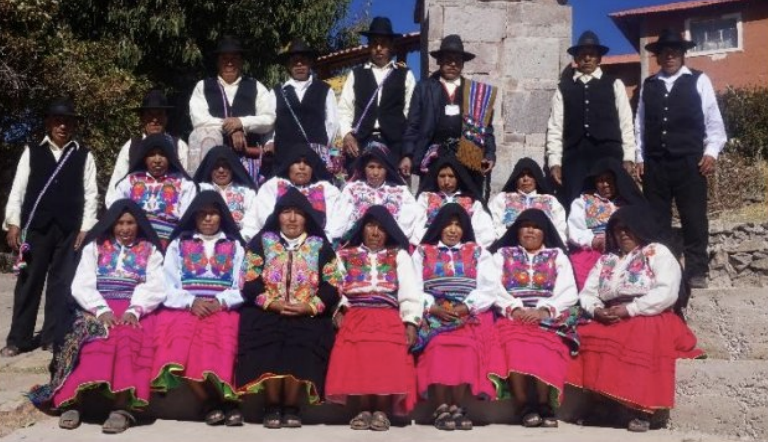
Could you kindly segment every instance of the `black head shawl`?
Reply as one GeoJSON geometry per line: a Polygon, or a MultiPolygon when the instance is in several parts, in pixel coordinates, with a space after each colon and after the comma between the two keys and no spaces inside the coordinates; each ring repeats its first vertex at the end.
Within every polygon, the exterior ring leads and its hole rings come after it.
{"type": "Polygon", "coordinates": [[[474,230],[471,224],[471,220],[465,209],[457,203],[447,203],[440,209],[424,235],[420,244],[430,244],[435,245],[441,240],[442,232],[452,218],[457,217],[463,231],[461,241],[462,243],[471,242],[476,242],[474,234],[474,230]]]}
{"type": "Polygon", "coordinates": [[[567,249],[555,227],[548,216],[542,210],[530,208],[525,210],[519,215],[514,223],[509,226],[505,234],[495,242],[489,249],[490,253],[495,253],[499,248],[504,247],[519,246],[518,232],[521,226],[525,222],[531,222],[538,226],[543,230],[544,236],[543,240],[545,248],[560,248],[563,252],[567,253],[567,249]]]}
{"type": "Polygon", "coordinates": [[[584,182],[583,187],[583,193],[596,193],[595,179],[604,172],[612,172],[615,178],[617,193],[627,204],[643,204],[647,202],[633,179],[618,160],[614,158],[602,158],[594,164],[584,182]]]}
{"type": "Polygon", "coordinates": [[[113,235],[113,227],[121,216],[125,213],[129,213],[135,218],[138,228],[137,237],[146,239],[155,245],[158,250],[163,250],[160,240],[143,211],[136,203],[129,199],[121,199],[114,202],[97,223],[90,230],[84,239],[83,246],[93,241],[99,241],[113,235]]]}
{"type": "Polygon", "coordinates": [[[298,209],[304,213],[306,218],[305,231],[309,236],[317,236],[327,240],[325,233],[322,226],[322,218],[318,211],[314,209],[309,201],[300,191],[295,188],[291,187],[284,195],[277,200],[272,214],[267,219],[264,226],[257,236],[261,236],[263,232],[271,232],[280,233],[280,229],[279,216],[282,211],[289,208],[294,208],[298,209]]]}
{"type": "Polygon", "coordinates": [[[350,234],[350,239],[347,246],[359,246],[363,244],[364,228],[366,223],[371,220],[375,220],[381,225],[387,236],[385,245],[390,247],[395,246],[404,250],[408,250],[409,246],[408,238],[404,234],[395,220],[386,208],[380,205],[373,205],[367,210],[361,219],[357,221],[350,234]]]}
{"type": "Polygon", "coordinates": [[[225,201],[218,192],[210,190],[205,190],[197,194],[184,214],[169,238],[169,242],[174,240],[175,238],[192,236],[196,231],[196,216],[197,212],[206,206],[214,206],[219,210],[221,218],[220,229],[229,239],[236,240],[244,245],[244,241],[240,234],[239,229],[225,201]]]}
{"type": "Polygon", "coordinates": [[[310,182],[314,183],[318,181],[330,181],[334,178],[328,171],[324,162],[317,153],[305,144],[296,144],[280,154],[280,158],[277,158],[279,165],[275,175],[285,179],[289,179],[289,168],[303,157],[312,169],[312,176],[310,182]]]}
{"type": "Polygon", "coordinates": [[[525,156],[519,160],[515,165],[511,174],[508,180],[502,189],[502,192],[509,192],[507,193],[517,192],[517,185],[516,181],[525,170],[529,170],[531,173],[536,183],[536,189],[539,194],[551,194],[552,192],[550,187],[539,164],[534,160],[525,156]]]}
{"type": "Polygon", "coordinates": [[[458,183],[458,189],[465,195],[469,196],[474,200],[483,200],[480,197],[481,193],[476,187],[474,181],[470,178],[466,168],[462,165],[452,156],[446,156],[440,158],[430,166],[428,174],[422,178],[416,197],[423,192],[427,191],[432,192],[440,192],[438,182],[438,177],[440,170],[446,167],[450,167],[455,173],[458,183]]]}
{"type": "Polygon", "coordinates": [[[221,159],[226,161],[232,171],[232,182],[256,190],[256,186],[237,156],[230,147],[220,145],[214,147],[207,153],[195,174],[193,180],[197,183],[212,183],[212,172],[215,170],[217,161],[221,159]]]}
{"type": "Polygon", "coordinates": [[[367,148],[359,157],[355,163],[354,174],[350,181],[366,181],[365,168],[366,166],[371,159],[375,159],[379,161],[386,170],[386,176],[385,181],[392,185],[404,185],[406,184],[396,167],[392,164],[388,153],[377,147],[370,148],[367,148]]]}
{"type": "Polygon", "coordinates": [[[649,205],[641,203],[642,204],[626,205],[621,207],[611,215],[606,230],[606,252],[620,253],[620,246],[616,242],[612,233],[612,229],[618,224],[622,224],[628,228],[640,241],[642,246],[655,242],[661,242],[658,228],[653,217],[649,216],[651,209],[649,205]]]}
{"type": "Polygon", "coordinates": [[[139,147],[138,154],[129,167],[129,174],[139,171],[146,171],[145,158],[150,151],[155,148],[160,149],[169,162],[168,170],[174,172],[181,174],[185,178],[191,180],[190,176],[186,172],[181,164],[173,142],[173,138],[169,135],[165,134],[152,134],[143,139],[139,147]]]}

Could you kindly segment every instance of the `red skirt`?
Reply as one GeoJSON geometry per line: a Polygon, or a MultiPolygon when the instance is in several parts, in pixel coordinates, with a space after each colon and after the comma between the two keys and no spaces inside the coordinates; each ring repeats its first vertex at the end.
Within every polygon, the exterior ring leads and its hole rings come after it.
{"type": "Polygon", "coordinates": [[[166,391],[180,385],[183,379],[201,382],[208,378],[226,399],[237,399],[233,387],[234,363],[237,352],[239,317],[237,311],[220,311],[201,319],[188,311],[165,309],[158,314],[156,331],[157,349],[152,370],[153,375],[152,388],[159,391],[166,391]]]}
{"type": "Polygon", "coordinates": [[[597,262],[601,255],[599,251],[588,249],[579,248],[572,251],[569,258],[572,264],[578,291],[581,291],[590,272],[597,262]]]}
{"type": "Polygon", "coordinates": [[[412,356],[409,352],[404,324],[400,318],[398,310],[391,308],[375,308],[353,307],[346,312],[331,353],[325,389],[326,399],[331,402],[345,404],[348,396],[373,395],[393,395],[393,413],[404,416],[414,408],[417,399],[415,370],[412,356]]]}
{"type": "Polygon", "coordinates": [[[434,385],[458,386],[466,383],[474,396],[487,399],[495,397],[495,388],[488,375],[502,367],[503,359],[494,326],[493,312],[487,311],[478,315],[476,322],[469,322],[461,328],[439,334],[430,340],[424,350],[417,358],[417,381],[419,394],[426,399],[429,386],[434,385]]]}
{"type": "Polygon", "coordinates": [[[650,413],[657,409],[670,409],[674,406],[676,358],[694,358],[702,356],[703,352],[696,348],[696,338],[684,322],[671,311],[653,316],[639,316],[626,319],[614,324],[606,325],[593,321],[578,328],[581,341],[580,354],[569,366],[567,382],[577,387],[594,391],[614,399],[629,407],[650,413]]]}
{"type": "Polygon", "coordinates": [[[494,373],[493,377],[496,383],[499,398],[503,398],[509,390],[506,380],[511,374],[518,374],[530,376],[550,386],[555,391],[558,404],[562,402],[562,397],[569,365],[572,359],[569,348],[564,339],[552,331],[545,330],[537,323],[530,324],[502,318],[495,324],[504,354],[505,368],[500,372],[494,373]]]}

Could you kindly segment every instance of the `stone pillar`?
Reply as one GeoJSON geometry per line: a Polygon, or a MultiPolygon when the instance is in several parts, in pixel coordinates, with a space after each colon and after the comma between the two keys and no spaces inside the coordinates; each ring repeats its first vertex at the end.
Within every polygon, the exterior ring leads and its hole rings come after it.
{"type": "Polygon", "coordinates": [[[438,48],[440,41],[445,35],[460,34],[465,44],[465,49],[476,54],[477,58],[465,64],[464,72],[467,77],[487,82],[499,87],[500,93],[496,103],[494,122],[497,145],[497,165],[493,173],[493,190],[497,191],[503,185],[517,160],[528,155],[543,165],[546,128],[552,98],[561,72],[572,61],[565,51],[571,44],[571,8],[556,0],[424,0],[422,23],[422,79],[438,67],[427,52],[438,48]]]}

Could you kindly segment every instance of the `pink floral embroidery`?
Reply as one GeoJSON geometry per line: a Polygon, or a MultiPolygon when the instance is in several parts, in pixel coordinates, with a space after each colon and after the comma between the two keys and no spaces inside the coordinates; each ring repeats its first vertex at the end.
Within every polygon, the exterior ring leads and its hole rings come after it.
{"type": "Polygon", "coordinates": [[[513,224],[521,212],[530,208],[535,208],[543,211],[552,219],[552,197],[549,195],[536,195],[527,197],[517,192],[509,192],[505,194],[505,208],[503,216],[503,222],[506,227],[513,224]]]}
{"type": "Polygon", "coordinates": [[[292,187],[296,187],[308,200],[314,209],[324,213],[326,212],[324,185],[321,183],[317,183],[302,187],[293,186],[289,181],[282,179],[278,180],[277,193],[277,200],[281,197],[292,187]]]}
{"type": "Polygon", "coordinates": [[[611,201],[597,195],[587,194],[583,194],[582,197],[585,204],[585,218],[586,226],[595,233],[604,232],[610,217],[617,208],[611,201]]]}
{"type": "Polygon", "coordinates": [[[452,250],[434,245],[424,245],[420,246],[419,251],[423,258],[423,269],[422,274],[424,282],[435,278],[446,277],[465,277],[476,279],[477,275],[477,265],[481,251],[481,249],[476,243],[465,243],[457,250],[452,250]]]}
{"type": "MultiPolygon", "coordinates": [[[[448,198],[444,194],[435,192],[425,192],[427,199],[427,219],[426,228],[430,226],[440,209],[448,202],[448,198]]],[[[452,202],[456,203],[463,207],[470,217],[473,215],[473,207],[474,201],[471,197],[465,196],[457,196],[452,202]]]]}
{"type": "Polygon", "coordinates": [[[390,213],[393,217],[397,218],[404,198],[405,186],[394,186],[386,184],[374,189],[363,181],[355,181],[346,185],[344,191],[351,197],[353,206],[357,209],[352,215],[353,219],[350,225],[358,221],[370,206],[377,205],[383,205],[390,213]]]}

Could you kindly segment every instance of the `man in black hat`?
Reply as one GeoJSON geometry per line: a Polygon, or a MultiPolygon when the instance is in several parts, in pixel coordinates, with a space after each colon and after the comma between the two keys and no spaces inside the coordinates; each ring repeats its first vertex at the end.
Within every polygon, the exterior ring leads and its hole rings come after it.
{"type": "Polygon", "coordinates": [[[621,80],[604,73],[599,66],[602,58],[610,49],[601,44],[597,35],[591,31],[585,31],[579,38],[577,43],[566,51],[574,57],[575,70],[566,69],[553,98],[547,133],[546,148],[547,163],[554,181],[562,187],[558,193],[561,202],[568,211],[573,200],[580,195],[584,180],[594,162],[604,157],[613,157],[622,162],[629,173],[633,173],[636,150],[632,112],[624,84],[621,80]]]}
{"type": "MultiPolygon", "coordinates": [[[[106,200],[111,200],[118,182],[126,176],[133,157],[137,155],[142,141],[146,136],[166,132],[169,110],[174,109],[169,104],[163,92],[159,90],[151,90],[145,96],[140,107],[134,109],[139,113],[142,130],[142,134],[128,140],[121,148],[117,157],[107,190],[106,200]]],[[[172,137],[181,164],[186,170],[188,166],[188,146],[181,138],[172,137]]]]}
{"type": "Polygon", "coordinates": [[[409,114],[403,153],[414,160],[412,167],[420,174],[426,174],[431,163],[436,159],[447,155],[456,157],[472,175],[478,189],[482,189],[485,175],[490,174],[496,159],[495,153],[496,149],[492,122],[493,110],[497,89],[490,85],[463,78],[462,73],[465,62],[475,59],[475,54],[465,51],[460,35],[448,35],[442,40],[439,50],[429,52],[437,61],[439,69],[426,79],[420,81],[415,90],[409,114]]]}
{"type": "Polygon", "coordinates": [[[685,52],[696,45],[675,32],[664,30],[657,41],[646,45],[646,50],[654,53],[661,69],[658,73],[646,78],[642,86],[636,119],[636,134],[638,142],[637,173],[642,177],[644,192],[661,227],[665,229],[666,238],[671,239],[671,205],[674,198],[679,213],[683,235],[685,273],[692,288],[707,288],[708,259],[707,176],[714,171],[717,157],[728,140],[711,81],[705,74],[685,67],[685,52]]]}
{"type": "Polygon", "coordinates": [[[302,40],[296,39],[291,42],[287,50],[279,55],[290,77],[286,82],[275,87],[270,93],[276,112],[276,116],[274,132],[265,146],[266,151],[274,150],[277,162],[290,147],[302,144],[309,145],[327,164],[330,160],[330,146],[334,139],[338,130],[338,114],[335,93],[325,82],[315,79],[311,72],[317,53],[302,40]]]}
{"type": "MultiPolygon", "coordinates": [[[[250,77],[243,76],[243,60],[244,50],[238,41],[231,37],[223,37],[214,53],[217,57],[217,76],[199,81],[194,89],[189,103],[191,122],[195,130],[209,131],[214,129],[223,135],[223,143],[233,148],[240,156],[251,177],[257,182],[260,172],[262,135],[269,133],[273,128],[275,117],[275,110],[269,98],[269,92],[262,83],[250,77]]],[[[190,146],[190,150],[197,153],[202,158],[207,152],[199,151],[199,146],[190,146]]],[[[193,138],[191,134],[190,143],[193,138]]]]}
{"type": "Polygon", "coordinates": [[[78,125],[78,116],[71,101],[64,99],[52,102],[45,115],[46,135],[40,144],[26,147],[19,161],[6,209],[3,227],[8,231],[6,239],[9,247],[20,253],[14,267],[18,274],[14,295],[13,313],[6,345],[0,352],[0,356],[9,357],[34,349],[36,343],[33,335],[43,287],[46,283],[45,317],[40,342],[44,349],[51,349],[58,332],[56,328],[66,315],[68,296],[75,269],[75,254],[79,250],[86,233],[97,222],[98,192],[94,159],[88,148],[79,144],[73,137],[78,125]]]}
{"type": "Polygon", "coordinates": [[[365,65],[353,69],[348,75],[340,97],[338,104],[340,132],[343,137],[343,147],[348,159],[348,167],[351,167],[351,161],[358,157],[366,147],[376,145],[387,149],[394,164],[400,164],[401,173],[407,176],[410,172],[410,160],[402,156],[402,140],[411,99],[416,82],[412,72],[404,65],[393,61],[395,39],[402,36],[393,32],[390,19],[385,17],[374,17],[368,31],[361,32],[368,40],[370,59],[365,65]]]}

